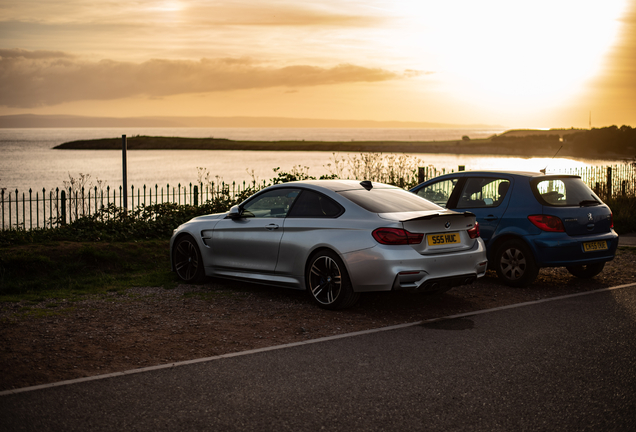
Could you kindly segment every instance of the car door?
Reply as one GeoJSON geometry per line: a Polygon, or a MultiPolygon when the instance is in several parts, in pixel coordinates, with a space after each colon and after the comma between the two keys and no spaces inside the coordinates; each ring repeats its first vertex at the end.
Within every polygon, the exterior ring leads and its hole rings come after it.
{"type": "Polygon", "coordinates": [[[304,264],[307,258],[308,252],[312,250],[314,245],[322,243],[329,244],[333,242],[334,236],[342,238],[343,230],[347,232],[346,227],[339,223],[338,217],[344,213],[344,208],[332,199],[318,192],[310,190],[303,190],[286,217],[285,222],[285,231],[281,243],[278,262],[276,269],[277,273],[301,276],[304,271],[304,264]]]}
{"type": "Polygon", "coordinates": [[[457,211],[468,211],[475,214],[480,226],[480,235],[483,240],[487,244],[492,237],[498,226],[506,210],[511,193],[512,179],[504,176],[496,176],[492,177],[482,176],[477,177],[467,177],[461,186],[461,192],[454,195],[452,200],[447,207],[457,211]]]}
{"type": "Polygon", "coordinates": [[[280,243],[284,229],[284,219],[292,204],[299,193],[299,189],[293,188],[278,188],[259,194],[241,206],[241,217],[233,219],[228,218],[220,221],[215,227],[212,236],[212,247],[213,261],[215,267],[242,271],[271,272],[275,270],[278,257],[280,243]]]}

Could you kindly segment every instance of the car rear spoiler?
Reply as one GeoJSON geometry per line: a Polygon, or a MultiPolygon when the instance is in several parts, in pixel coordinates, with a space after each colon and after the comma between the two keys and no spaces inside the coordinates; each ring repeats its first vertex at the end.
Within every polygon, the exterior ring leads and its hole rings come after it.
{"type": "Polygon", "coordinates": [[[451,218],[464,217],[476,217],[473,213],[467,211],[465,212],[459,212],[451,211],[447,213],[433,213],[433,214],[406,219],[400,220],[400,222],[414,221],[423,220],[430,220],[439,217],[451,218]]]}

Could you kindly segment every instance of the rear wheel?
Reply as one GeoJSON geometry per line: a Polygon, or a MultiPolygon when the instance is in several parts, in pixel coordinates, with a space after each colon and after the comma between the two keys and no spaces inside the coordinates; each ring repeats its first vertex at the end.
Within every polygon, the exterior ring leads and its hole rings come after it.
{"type": "Polygon", "coordinates": [[[332,310],[348,308],[352,306],[358,301],[360,294],[353,291],[350,280],[343,262],[334,252],[327,250],[322,250],[311,256],[306,269],[306,286],[313,301],[323,308],[332,310]]]}
{"type": "Polygon", "coordinates": [[[586,278],[591,278],[601,273],[604,267],[605,263],[598,263],[594,264],[571,266],[566,266],[566,268],[570,273],[576,277],[581,278],[588,279],[586,278]]]}
{"type": "Polygon", "coordinates": [[[517,287],[524,287],[530,285],[537,277],[539,269],[529,248],[521,240],[510,240],[503,243],[497,250],[495,257],[495,268],[500,279],[507,285],[517,287]]]}
{"type": "Polygon", "coordinates": [[[197,283],[202,282],[205,276],[201,254],[194,238],[188,235],[184,235],[176,240],[173,246],[173,260],[175,271],[180,279],[187,283],[197,283]]]}

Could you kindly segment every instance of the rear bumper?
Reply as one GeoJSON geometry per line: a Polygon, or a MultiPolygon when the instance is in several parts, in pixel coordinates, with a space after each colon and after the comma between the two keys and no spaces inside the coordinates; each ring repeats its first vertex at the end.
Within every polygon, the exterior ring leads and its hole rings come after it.
{"type": "Polygon", "coordinates": [[[355,292],[362,292],[400,290],[436,290],[441,288],[440,284],[456,286],[470,283],[485,274],[487,266],[486,249],[482,240],[478,239],[470,250],[431,255],[422,255],[409,246],[387,246],[379,245],[372,248],[345,254],[343,257],[355,292]]]}
{"type": "Polygon", "coordinates": [[[536,258],[537,263],[541,267],[546,267],[580,265],[590,264],[609,261],[614,258],[618,245],[618,236],[613,230],[609,233],[599,235],[579,236],[573,237],[563,233],[543,233],[538,236],[531,236],[527,238],[536,258]],[[608,246],[607,250],[603,250],[590,252],[585,252],[583,244],[589,242],[596,242],[598,241],[606,241],[608,246]]]}
{"type": "Polygon", "coordinates": [[[432,292],[449,289],[453,287],[472,284],[477,278],[483,276],[483,274],[477,274],[473,273],[464,275],[454,276],[439,278],[422,278],[423,282],[419,285],[410,283],[404,280],[402,276],[399,274],[394,283],[393,288],[395,290],[402,290],[420,292],[432,292]]]}

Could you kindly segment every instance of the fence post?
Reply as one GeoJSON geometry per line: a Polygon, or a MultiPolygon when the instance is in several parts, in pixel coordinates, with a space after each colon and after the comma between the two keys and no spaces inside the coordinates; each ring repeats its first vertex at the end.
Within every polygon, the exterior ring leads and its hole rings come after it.
{"type": "Polygon", "coordinates": [[[32,190],[30,187],[29,192],[30,210],[30,229],[31,231],[33,227],[32,224],[32,190]]]}
{"type": "Polygon", "coordinates": [[[607,168],[607,199],[611,198],[612,196],[612,168],[613,167],[609,166],[607,168]]]}
{"type": "MultiPolygon", "coordinates": [[[[127,211],[127,170],[127,142],[126,135],[122,135],[122,159],[123,181],[123,207],[126,215],[127,211]]],[[[119,201],[121,202],[121,197],[119,201]]],[[[120,192],[121,195],[121,189],[120,192]]],[[[134,195],[133,198],[134,200],[134,195]]],[[[121,203],[120,205],[121,208],[121,203]]]]}
{"type": "Polygon", "coordinates": [[[16,214],[16,229],[19,229],[19,193],[17,188],[15,191],[15,204],[16,210],[15,208],[16,214]]]}
{"type": "Polygon", "coordinates": [[[424,182],[425,180],[425,168],[423,167],[418,167],[418,184],[424,182]]]}
{"type": "Polygon", "coordinates": [[[23,230],[26,231],[26,221],[25,202],[25,195],[23,191],[22,202],[23,200],[22,205],[23,223],[23,230]]]}
{"type": "Polygon", "coordinates": [[[62,189],[61,192],[60,196],[61,202],[60,206],[61,212],[61,223],[62,225],[66,225],[66,193],[64,189],[62,189]]]}
{"type": "Polygon", "coordinates": [[[196,185],[194,185],[194,205],[195,207],[198,206],[198,186],[196,185]]]}
{"type": "Polygon", "coordinates": [[[2,230],[4,230],[5,223],[4,225],[5,218],[4,213],[4,189],[0,189],[0,193],[2,206],[2,230]]]}

